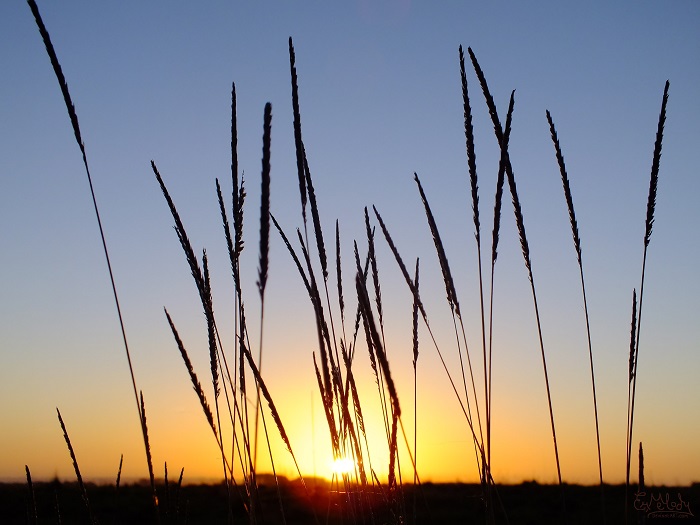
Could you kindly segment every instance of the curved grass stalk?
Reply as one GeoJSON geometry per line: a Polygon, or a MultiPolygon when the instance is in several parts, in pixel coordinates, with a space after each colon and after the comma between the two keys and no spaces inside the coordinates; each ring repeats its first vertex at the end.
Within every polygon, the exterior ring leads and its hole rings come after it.
{"type": "Polygon", "coordinates": [[[643,295],[647,253],[654,221],[655,210],[659,171],[668,96],[670,84],[668,79],[665,84],[660,113],[657,128],[652,164],[645,222],[644,248],[640,289],[636,337],[634,353],[634,368],[631,380],[632,386],[631,404],[628,416],[629,428],[627,444],[626,488],[629,484],[631,452],[633,438],[633,428],[638,359],[642,314],[643,295]]]}
{"type": "MultiPolygon", "coordinates": [[[[87,159],[86,152],[82,139],[76,111],[69,92],[67,83],[48,32],[43,22],[37,5],[34,0],[27,0],[37,25],[62,93],[69,116],[76,141],[81,152],[92,200],[108,271],[123,342],[128,364],[139,420],[143,419],[135,377],[126,332],[115,281],[105,237],[93,184],[87,159]]],[[[142,432],[145,452],[148,456],[147,436],[142,432]]]]}
{"type": "Polygon", "coordinates": [[[581,251],[581,245],[568,176],[553,120],[548,109],[546,115],[550,128],[550,133],[554,146],[569,216],[574,246],[576,253],[579,270],[585,318],[589,357],[593,400],[598,461],[599,473],[599,481],[601,489],[601,505],[603,520],[605,522],[605,505],[603,475],[598,412],[591,338],[589,317],[581,251]]]}

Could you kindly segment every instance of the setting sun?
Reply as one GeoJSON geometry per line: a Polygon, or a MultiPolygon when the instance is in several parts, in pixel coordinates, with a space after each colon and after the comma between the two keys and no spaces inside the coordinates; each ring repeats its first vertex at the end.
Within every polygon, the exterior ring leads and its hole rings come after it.
{"type": "Polygon", "coordinates": [[[332,461],[331,468],[333,475],[339,475],[348,474],[354,471],[355,465],[354,461],[350,458],[338,458],[332,461]]]}

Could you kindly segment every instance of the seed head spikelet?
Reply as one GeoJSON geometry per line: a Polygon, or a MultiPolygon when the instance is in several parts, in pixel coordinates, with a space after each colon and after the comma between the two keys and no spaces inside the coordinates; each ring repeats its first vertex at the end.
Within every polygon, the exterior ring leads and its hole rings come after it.
{"type": "Polygon", "coordinates": [[[461,44],[459,48],[460,70],[462,89],[464,112],[464,123],[467,155],[469,171],[472,201],[473,218],[475,226],[475,235],[478,244],[480,241],[480,226],[478,202],[478,183],[476,167],[476,155],[475,150],[471,108],[469,99],[468,86],[464,63],[464,56],[461,44]]]}
{"type": "Polygon", "coordinates": [[[271,395],[258,369],[250,352],[245,344],[242,344],[241,348],[247,360],[254,377],[267,403],[274,421],[278,429],[278,431],[288,450],[294,459],[296,464],[296,460],[289,439],[284,427],[271,395]]]}
{"type": "Polygon", "coordinates": [[[417,174],[414,173],[414,179],[417,184],[424,207],[429,226],[433,239],[441,268],[446,289],[447,299],[450,305],[454,309],[458,316],[461,316],[453,278],[450,270],[448,261],[440,235],[426,196],[417,174]]]}
{"type": "Polygon", "coordinates": [[[637,323],[637,303],[636,288],[633,291],[632,318],[631,324],[630,339],[629,366],[628,371],[628,383],[632,383],[634,378],[635,366],[636,331],[637,323]]]}
{"type": "Polygon", "coordinates": [[[307,277],[299,259],[295,251],[287,237],[278,222],[275,218],[274,215],[270,214],[271,219],[274,225],[278,231],[289,252],[295,263],[304,283],[307,292],[311,295],[311,289],[309,281],[307,277]]]}
{"type": "Polygon", "coordinates": [[[663,134],[666,116],[666,108],[668,99],[669,81],[667,80],[665,85],[661,109],[658,124],[652,164],[647,209],[644,243],[648,247],[653,226],[658,180],[663,134]]]}
{"type": "Polygon", "coordinates": [[[272,116],[271,111],[271,103],[265,104],[264,121],[262,172],[260,218],[260,248],[259,261],[258,280],[257,284],[261,298],[263,297],[268,275],[269,257],[270,204],[270,148],[271,120],[272,116]]]}
{"type": "Polygon", "coordinates": [[[555,127],[550,113],[547,109],[546,115],[550,128],[551,137],[555,148],[556,156],[559,168],[571,226],[574,245],[576,252],[579,265],[582,265],[581,256],[581,248],[578,228],[574,210],[572,195],[571,194],[569,181],[564,161],[555,127]]]}
{"type": "Polygon", "coordinates": [[[233,218],[234,216],[234,222],[235,248],[237,256],[240,255],[244,248],[243,233],[244,204],[246,196],[244,176],[242,176],[238,194],[238,199],[237,201],[238,209],[234,211],[233,218]]]}
{"type": "Polygon", "coordinates": [[[512,121],[512,117],[514,106],[514,95],[515,91],[512,90],[506,120],[505,130],[503,136],[503,140],[500,146],[501,152],[497,180],[494,209],[494,225],[492,233],[492,266],[496,261],[498,252],[497,251],[499,240],[503,188],[505,179],[506,163],[508,160],[508,147],[512,121]]]}
{"type": "Polygon", "coordinates": [[[307,268],[310,286],[309,293],[314,310],[318,336],[325,391],[332,393],[331,370],[336,369],[333,360],[333,355],[330,350],[331,344],[319,291],[308,251],[305,245],[301,231],[297,228],[297,234],[307,268]]]}
{"type": "Polygon", "coordinates": [[[396,488],[396,471],[397,453],[398,449],[397,442],[398,417],[395,412],[392,416],[392,422],[389,445],[390,453],[389,465],[388,484],[390,488],[396,488]]]}
{"type": "Polygon", "coordinates": [[[488,87],[484,73],[479,65],[475,55],[469,46],[468,51],[470,58],[484,95],[485,99],[494,127],[494,131],[500,144],[503,138],[503,134],[497,112],[495,103],[488,87]]]}
{"type": "Polygon", "coordinates": [[[333,409],[332,390],[329,394],[324,386],[324,383],[316,361],[316,355],[314,351],[313,358],[314,366],[317,382],[323,403],[324,411],[331,436],[331,442],[333,450],[336,451],[340,449],[340,440],[333,413],[333,409]]]}
{"type": "Polygon", "coordinates": [[[328,280],[327,258],[322,230],[316,197],[305,151],[304,153],[304,166],[306,183],[314,228],[315,235],[319,258],[321,265],[324,282],[328,280]]]}
{"type": "Polygon", "coordinates": [[[207,324],[208,342],[210,357],[210,365],[215,398],[219,396],[220,391],[219,386],[216,330],[213,309],[213,304],[211,292],[211,286],[206,251],[203,251],[202,264],[203,262],[204,290],[204,302],[203,306],[207,324]]]}
{"type": "Polygon", "coordinates": [[[382,218],[375,206],[372,206],[386,240],[397,262],[406,282],[414,297],[418,302],[418,306],[424,318],[428,319],[425,311],[417,289],[414,284],[408,272],[404,263],[382,218]]]}
{"type": "Polygon", "coordinates": [[[239,181],[239,177],[238,173],[239,169],[237,147],[237,108],[236,89],[235,82],[232,83],[231,102],[231,165],[232,187],[232,200],[234,213],[239,207],[238,201],[239,181]]]}
{"type": "Polygon", "coordinates": [[[376,258],[374,238],[374,232],[369,221],[368,209],[365,206],[364,210],[364,214],[366,234],[368,243],[368,255],[371,265],[372,275],[375,292],[375,299],[380,326],[383,328],[383,311],[381,297],[381,291],[376,258]]]}
{"type": "Polygon", "coordinates": [[[58,81],[65,103],[69,116],[76,140],[83,155],[85,158],[85,150],[81,135],[76,111],[69,92],[67,83],[52,43],[48,32],[44,24],[36,4],[34,0],[28,0],[28,4],[31,10],[50,59],[51,64],[58,81]]]}
{"type": "Polygon", "coordinates": [[[224,231],[229,258],[231,267],[232,275],[234,282],[236,293],[240,293],[237,264],[237,257],[235,252],[228,219],[219,180],[216,177],[216,189],[221,218],[224,231]]]}
{"type": "Polygon", "coordinates": [[[344,302],[342,281],[341,262],[340,234],[339,231],[339,222],[336,218],[336,272],[338,295],[340,311],[341,315],[341,319],[344,319],[344,312],[345,306],[344,302]]]}
{"type": "Polygon", "coordinates": [[[401,414],[401,412],[398,395],[391,374],[388,361],[385,353],[379,333],[377,329],[363,277],[359,272],[356,276],[356,285],[358,296],[358,300],[361,306],[363,319],[366,321],[366,329],[368,329],[377,358],[380,365],[386,381],[392,405],[393,415],[398,418],[401,414]]]}
{"type": "Polygon", "coordinates": [[[298,95],[297,73],[295,63],[295,55],[292,38],[289,36],[289,48],[292,94],[293,116],[293,121],[295,144],[297,168],[303,220],[306,225],[306,207],[307,199],[306,182],[304,166],[304,151],[302,139],[298,95]]]}
{"type": "MultiPolygon", "coordinates": [[[[356,272],[361,273],[365,282],[366,282],[368,276],[370,263],[369,256],[366,257],[366,261],[363,270],[360,260],[358,247],[356,241],[354,241],[354,255],[356,266],[356,272]]],[[[359,325],[361,318],[361,308],[359,304],[357,305],[356,316],[354,326],[354,336],[353,340],[355,340],[359,331],[359,325]]]]}
{"type": "Polygon", "coordinates": [[[204,278],[197,258],[190,242],[183,224],[172,199],[154,162],[155,161],[151,161],[151,166],[169,208],[175,224],[174,228],[182,248],[185,253],[186,259],[189,266],[201,299],[204,303],[204,298],[202,294],[204,290],[204,278]]]}
{"type": "MultiPolygon", "coordinates": [[[[522,251],[528,271],[530,280],[532,280],[529,250],[522,217],[522,213],[512,168],[507,151],[503,146],[504,142],[504,135],[493,98],[490,92],[483,72],[471,48],[468,48],[469,55],[478,78],[487,104],[494,128],[495,133],[501,149],[501,160],[507,176],[514,208],[514,212],[518,229],[522,251]]],[[[511,97],[511,102],[514,97],[512,92],[511,97]]]]}
{"type": "Polygon", "coordinates": [[[143,433],[145,437],[146,445],[148,467],[154,508],[157,513],[158,507],[158,499],[156,489],[150,442],[148,435],[148,428],[144,400],[142,391],[139,391],[142,419],[142,423],[143,433]]]}
{"type": "Polygon", "coordinates": [[[208,423],[214,433],[215,436],[218,436],[212,412],[207,400],[200,382],[199,381],[184,345],[168,312],[167,309],[164,309],[166,317],[185,365],[189,375],[194,390],[198,397],[208,423]]]}
{"type": "MultiPolygon", "coordinates": [[[[417,294],[414,294],[412,319],[413,335],[413,365],[415,370],[417,364],[419,343],[418,334],[418,299],[417,294]]],[[[417,257],[416,261],[416,265],[414,283],[416,291],[419,289],[419,260],[417,257]]]]}
{"type": "Polygon", "coordinates": [[[95,525],[97,522],[93,515],[87,493],[79,467],[77,459],[72,445],[65,425],[59,409],[56,408],[59,421],[69,452],[71,458],[83,501],[89,516],[91,524],[95,525]]]}
{"type": "Polygon", "coordinates": [[[521,248],[530,281],[532,281],[532,273],[529,246],[526,235],[522,210],[517,191],[517,188],[514,176],[512,170],[507,167],[506,170],[507,178],[511,194],[514,213],[520,241],[521,248]]]}

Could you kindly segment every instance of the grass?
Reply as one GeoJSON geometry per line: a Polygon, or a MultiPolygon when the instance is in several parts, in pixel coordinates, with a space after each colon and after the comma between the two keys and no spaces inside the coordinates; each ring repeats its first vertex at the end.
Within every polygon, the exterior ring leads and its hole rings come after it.
{"type": "MultiPolygon", "coordinates": [[[[481,485],[476,489],[477,513],[489,523],[508,521],[510,510],[503,504],[505,488],[494,480],[491,468],[493,303],[504,185],[508,184],[520,245],[531,289],[549,412],[561,507],[555,511],[559,519],[568,520],[571,508],[563,505],[568,489],[562,476],[542,325],[522,207],[508,150],[514,110],[514,91],[511,95],[505,121],[501,122],[485,76],[471,48],[468,53],[488,109],[501,155],[495,189],[487,331],[478,182],[471,107],[464,53],[460,46],[459,59],[468,173],[478,265],[481,352],[470,354],[468,337],[445,245],[418,174],[414,176],[440,267],[452,319],[459,370],[449,369],[419,292],[419,260],[411,277],[381,213],[374,207],[374,218],[364,208],[366,246],[354,240],[354,326],[346,328],[346,312],[351,304],[343,291],[340,224],[335,221],[335,272],[331,271],[317,198],[302,133],[295,49],[290,37],[289,50],[295,153],[300,196],[302,226],[291,239],[270,212],[272,108],[269,103],[264,107],[263,124],[258,266],[259,326],[257,359],[253,355],[241,278],[245,192],[243,177],[239,177],[235,83],[231,95],[231,208],[229,213],[218,178],[216,188],[234,288],[236,309],[234,324],[235,343],[231,350],[222,344],[215,314],[207,253],[196,255],[179,214],[155,162],[150,165],[174,222],[175,230],[197,290],[205,318],[213,400],[207,396],[167,308],[164,313],[221,458],[226,519],[230,524],[242,514],[249,523],[266,522],[273,513],[284,524],[293,513],[287,483],[277,475],[270,439],[269,417],[294,463],[299,479],[297,498],[307,507],[307,520],[331,523],[337,518],[350,523],[418,522],[429,488],[420,484],[416,422],[412,448],[403,426],[401,402],[390,364],[375,234],[378,225],[412,296],[413,374],[413,418],[418,422],[418,362],[421,327],[427,331],[468,427],[481,485]],[[321,496],[305,483],[281,415],[276,406],[263,375],[265,293],[269,270],[270,232],[273,224],[298,270],[313,311],[318,348],[311,354],[334,459],[353,458],[353,471],[335,475],[321,496]],[[388,454],[387,481],[380,480],[373,462],[362,406],[370,402],[360,397],[355,377],[357,352],[367,352],[376,387],[388,454]],[[272,469],[273,497],[258,468],[258,449],[266,449],[272,469]],[[483,372],[483,388],[477,388],[478,372],[483,372]]],[[[85,166],[113,290],[145,448],[154,521],[177,521],[184,470],[180,474],[172,501],[166,462],[163,487],[156,484],[143,393],[137,388],[119,302],[77,116],[58,59],[34,0],[28,0],[60,87],[85,166]]],[[[627,512],[636,383],[646,256],[652,229],[669,83],[665,87],[654,152],[648,201],[639,306],[634,298],[629,374],[626,493],[620,504],[627,512]]],[[[601,497],[598,516],[606,517],[609,500],[605,500],[594,364],[579,232],[563,156],[551,114],[546,113],[559,167],[580,274],[588,342],[601,497]]],[[[57,412],[90,522],[96,522],[61,412],[57,412]]],[[[25,468],[31,503],[27,521],[37,522],[37,507],[29,467],[25,468]]],[[[120,496],[126,490],[120,484],[121,460],[115,487],[120,496]]],[[[640,484],[643,478],[643,457],[640,443],[640,484]]],[[[427,513],[435,519],[437,510],[427,513]]]]}
{"type": "MultiPolygon", "coordinates": [[[[422,485],[420,495],[409,484],[404,488],[407,498],[418,497],[417,515],[418,523],[454,524],[483,523],[485,518],[480,497],[482,487],[478,484],[426,484],[422,485]]],[[[183,524],[201,524],[224,523],[227,518],[227,497],[224,485],[183,484],[179,487],[173,483],[167,516],[165,498],[162,503],[162,523],[183,524]]],[[[116,497],[114,486],[94,484],[87,482],[86,487],[91,497],[95,513],[103,524],[120,523],[149,524],[154,522],[151,511],[150,486],[136,483],[124,485],[116,497]]],[[[559,490],[558,486],[525,482],[515,485],[499,485],[499,491],[508,503],[508,515],[510,524],[535,523],[545,525],[561,523],[558,509],[552,506],[559,490]]],[[[39,523],[56,523],[56,500],[62,523],[88,523],[77,483],[54,480],[34,483],[39,523]]],[[[597,487],[567,485],[570,515],[568,523],[572,525],[598,523],[599,497],[597,487]]],[[[26,485],[18,484],[0,484],[0,505],[8,511],[3,514],[3,524],[23,524],[28,522],[23,502],[28,498],[26,485]]],[[[305,499],[303,487],[290,480],[280,480],[288,523],[302,525],[314,520],[305,499]]],[[[624,496],[625,489],[623,485],[605,485],[609,495],[606,515],[610,523],[622,523],[625,519],[623,509],[618,503],[624,496]]],[[[691,487],[645,486],[647,493],[669,495],[672,501],[680,493],[684,501],[698,501],[700,497],[700,484],[691,487]]],[[[260,491],[262,504],[269,509],[266,514],[267,522],[273,525],[281,523],[275,487],[263,482],[260,491]]],[[[320,501],[316,511],[323,514],[326,523],[326,505],[329,483],[320,481],[310,493],[320,501]]],[[[389,509],[378,498],[373,509],[376,524],[389,514],[389,509]]],[[[333,525],[349,522],[339,513],[339,507],[332,507],[327,522],[333,525]]],[[[247,516],[243,507],[235,507],[234,517],[235,523],[247,523],[247,516]]],[[[156,488],[162,494],[166,494],[163,478],[156,488]]]]}

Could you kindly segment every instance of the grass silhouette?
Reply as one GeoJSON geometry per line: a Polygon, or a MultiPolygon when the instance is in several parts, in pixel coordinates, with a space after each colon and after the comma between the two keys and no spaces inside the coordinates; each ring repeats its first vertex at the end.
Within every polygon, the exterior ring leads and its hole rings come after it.
{"type": "MultiPolygon", "coordinates": [[[[175,204],[154,161],[151,166],[169,210],[199,296],[205,320],[214,403],[209,401],[168,310],[165,316],[221,456],[227,520],[231,523],[242,512],[250,524],[269,521],[272,512],[285,524],[291,507],[288,483],[276,473],[266,413],[273,423],[294,463],[299,479],[299,497],[311,510],[307,518],[324,522],[332,517],[352,523],[419,522],[418,501],[425,501],[428,488],[421,485],[418,468],[417,424],[414,429],[412,448],[404,429],[399,390],[393,378],[384,331],[384,311],[375,242],[376,225],[390,249],[412,295],[414,417],[417,421],[419,328],[426,328],[467,423],[481,483],[476,490],[480,513],[487,522],[508,521],[501,488],[491,471],[493,293],[504,183],[508,183],[520,245],[531,288],[545,382],[560,495],[566,490],[562,475],[542,329],[524,216],[508,151],[514,108],[514,91],[511,95],[505,121],[501,122],[483,72],[471,48],[468,53],[491,117],[500,155],[494,202],[488,330],[482,267],[481,230],[474,136],[463,49],[459,50],[467,160],[478,261],[479,283],[481,362],[472,362],[465,325],[446,249],[418,174],[415,179],[436,251],[454,327],[460,370],[450,370],[430,325],[427,310],[419,295],[419,260],[411,277],[385,222],[375,206],[373,220],[365,207],[366,252],[362,253],[357,241],[353,241],[355,269],[353,299],[343,294],[340,224],[335,222],[335,272],[330,271],[321,216],[302,133],[295,49],[289,38],[289,51],[295,151],[303,227],[298,229],[293,243],[270,211],[272,107],[269,103],[264,107],[258,269],[257,286],[260,304],[257,360],[253,355],[241,282],[245,189],[238,165],[235,83],[232,88],[231,147],[231,220],[218,178],[216,190],[235,291],[234,349],[224,348],[218,331],[206,250],[200,257],[195,253],[175,204]],[[311,302],[318,347],[312,354],[317,384],[329,432],[333,459],[353,458],[353,471],[335,474],[321,497],[304,481],[292,444],[263,375],[264,304],[269,268],[270,231],[273,224],[291,256],[311,302]],[[373,463],[362,405],[355,378],[357,351],[367,351],[376,384],[388,455],[387,480],[381,480],[373,463]],[[258,447],[265,447],[270,458],[275,496],[270,497],[266,476],[258,471],[258,447]],[[346,330],[345,312],[356,301],[353,330],[346,330]],[[474,370],[483,371],[483,391],[477,388],[474,370]],[[332,303],[330,291],[335,283],[337,304],[332,303]],[[266,444],[260,446],[259,421],[266,444]],[[275,498],[280,513],[271,510],[275,498]],[[407,499],[412,498],[412,510],[408,511],[407,499]],[[411,466],[410,476],[400,470],[411,466]]],[[[154,471],[143,394],[138,390],[110,261],[77,116],[59,61],[34,0],[28,0],[61,90],[86,171],[118,313],[146,454],[154,521],[171,519],[170,487],[165,463],[165,484],[159,488],[154,471]]],[[[629,506],[628,495],[640,329],[647,250],[652,229],[669,83],[665,86],[652,164],[638,310],[635,292],[630,351],[625,512],[629,506]]],[[[580,273],[586,320],[601,490],[604,485],[593,358],[579,234],[563,157],[551,115],[546,112],[564,190],[580,273]]],[[[96,522],[61,412],[57,412],[90,522],[96,522]]],[[[38,522],[34,485],[27,465],[27,483],[32,499],[29,521],[38,522]]],[[[606,516],[606,499],[600,500],[600,515],[606,516]]],[[[179,498],[183,475],[182,470],[176,487],[179,498]]],[[[115,487],[120,490],[121,461],[115,487]]],[[[173,521],[177,521],[179,505],[176,501],[173,521]]],[[[643,473],[640,443],[640,483],[643,473]]],[[[568,518],[563,506],[558,518],[568,518]]]]}

